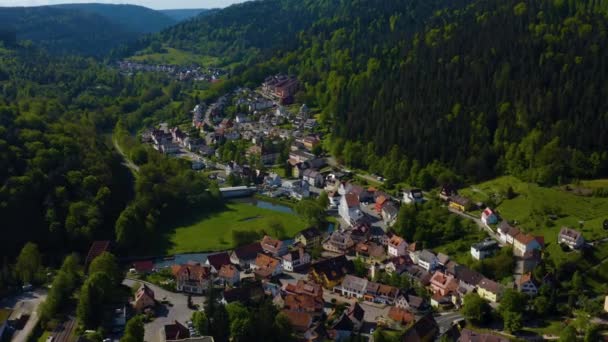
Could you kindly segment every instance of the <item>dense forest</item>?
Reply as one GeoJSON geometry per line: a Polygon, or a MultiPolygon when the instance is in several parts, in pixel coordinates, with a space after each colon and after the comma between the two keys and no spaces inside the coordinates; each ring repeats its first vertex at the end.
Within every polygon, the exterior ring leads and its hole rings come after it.
{"type": "Polygon", "coordinates": [[[253,67],[239,70],[259,81],[262,71],[282,71],[298,75],[306,86],[298,98],[321,109],[325,122],[333,126],[334,153],[352,166],[369,167],[378,162],[362,151],[385,155],[398,145],[398,161],[406,161],[405,170],[415,164],[424,166],[434,162],[451,169],[470,180],[484,179],[507,172],[542,184],[554,184],[568,179],[601,176],[608,174],[608,155],[601,147],[606,146],[607,108],[605,97],[596,95],[607,91],[603,76],[607,68],[606,35],[608,1],[575,1],[556,0],[514,1],[419,1],[395,2],[373,1],[307,1],[273,0],[239,5],[168,29],[155,38],[164,44],[205,54],[229,56],[253,67]]]}
{"type": "MultiPolygon", "coordinates": [[[[54,57],[32,46],[19,46],[13,49],[0,48],[0,203],[0,213],[3,217],[1,247],[4,257],[14,256],[26,241],[38,243],[43,253],[60,256],[69,251],[85,252],[91,241],[101,239],[117,239],[121,248],[134,250],[141,242],[132,238],[145,232],[152,235],[162,222],[159,215],[168,220],[175,214],[210,202],[218,193],[209,191],[209,186],[204,178],[193,174],[188,167],[153,153],[138,157],[141,170],[136,183],[122,164],[122,158],[112,147],[111,134],[122,113],[138,113],[142,108],[139,103],[153,102],[150,92],[160,97],[169,96],[165,94],[171,83],[152,75],[127,78],[116,71],[92,60],[78,57],[54,57]],[[123,210],[131,198],[135,198],[124,214],[123,210]],[[153,186],[159,182],[165,186],[153,186]]],[[[159,115],[154,111],[167,112],[162,105],[157,108],[142,106],[148,115],[159,115]]],[[[48,262],[61,262],[50,258],[48,262]]]]}
{"type": "Polygon", "coordinates": [[[134,41],[146,33],[157,32],[177,22],[164,14],[141,6],[93,4],[72,4],[68,5],[33,7],[0,7],[0,32],[11,31],[15,33],[17,40],[28,40],[54,54],[73,54],[102,57],[106,55],[110,50],[124,44],[134,41]]]}

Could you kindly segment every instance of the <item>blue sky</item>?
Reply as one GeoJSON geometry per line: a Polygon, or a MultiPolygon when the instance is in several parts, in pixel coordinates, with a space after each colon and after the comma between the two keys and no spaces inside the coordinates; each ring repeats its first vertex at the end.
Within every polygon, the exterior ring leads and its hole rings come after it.
{"type": "Polygon", "coordinates": [[[92,3],[90,2],[103,3],[134,4],[144,6],[155,9],[189,8],[215,8],[224,7],[236,3],[243,2],[246,0],[0,0],[0,6],[32,6],[51,5],[65,3],[92,3]]]}

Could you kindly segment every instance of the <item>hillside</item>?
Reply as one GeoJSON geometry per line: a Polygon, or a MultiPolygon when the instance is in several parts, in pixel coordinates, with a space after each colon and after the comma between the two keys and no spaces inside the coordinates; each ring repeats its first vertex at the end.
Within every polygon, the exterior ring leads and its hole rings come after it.
{"type": "Polygon", "coordinates": [[[168,9],[166,10],[159,10],[157,11],[173,19],[174,21],[179,22],[187,20],[200,15],[206,15],[216,10],[204,9],[168,9]]]}
{"type": "MultiPolygon", "coordinates": [[[[366,1],[272,0],[231,6],[217,13],[181,24],[162,32],[158,38],[163,45],[214,56],[223,56],[248,65],[265,60],[250,70],[281,71],[297,74],[307,87],[298,98],[321,110],[324,121],[333,127],[334,154],[353,167],[368,167],[379,164],[371,155],[387,153],[397,145],[396,163],[406,159],[405,169],[437,161],[469,179],[484,179],[509,172],[529,181],[551,184],[570,178],[604,177],[608,172],[608,153],[599,147],[608,145],[608,135],[602,134],[608,127],[608,100],[595,94],[608,92],[603,76],[608,68],[606,1],[538,1],[520,2],[515,0],[421,1],[398,2],[366,1]]],[[[259,71],[250,73],[259,81],[262,76],[259,71]]]]}
{"type": "Polygon", "coordinates": [[[161,13],[139,6],[119,5],[84,4],[32,7],[0,7],[0,32],[14,31],[18,41],[29,40],[55,54],[78,54],[90,56],[104,56],[113,48],[134,40],[146,33],[156,32],[174,23],[172,19],[161,13]]]}
{"type": "Polygon", "coordinates": [[[54,7],[81,11],[87,13],[97,14],[119,25],[127,31],[138,33],[151,33],[158,32],[176,23],[178,21],[160,11],[156,11],[142,6],[130,5],[119,5],[105,4],[89,3],[87,4],[71,4],[55,5],[54,7]]]}

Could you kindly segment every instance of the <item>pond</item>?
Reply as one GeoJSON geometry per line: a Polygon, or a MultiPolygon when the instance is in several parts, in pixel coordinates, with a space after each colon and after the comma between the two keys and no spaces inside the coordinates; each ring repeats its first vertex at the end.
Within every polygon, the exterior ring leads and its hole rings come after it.
{"type": "Polygon", "coordinates": [[[247,203],[258,207],[263,209],[267,209],[279,212],[291,214],[295,214],[293,209],[285,205],[270,202],[262,200],[252,197],[242,198],[232,200],[233,202],[240,203],[247,203]]]}

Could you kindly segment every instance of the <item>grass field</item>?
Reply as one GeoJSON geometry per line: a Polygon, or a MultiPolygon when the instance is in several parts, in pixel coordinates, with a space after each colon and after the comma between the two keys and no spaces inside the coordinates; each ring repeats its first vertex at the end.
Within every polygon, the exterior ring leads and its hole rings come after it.
{"type": "Polygon", "coordinates": [[[129,60],[151,64],[161,64],[186,65],[197,64],[206,67],[214,67],[220,65],[220,59],[216,57],[200,55],[190,52],[173,48],[166,47],[164,53],[153,53],[136,55],[129,58],[129,60]]]}
{"type": "Polygon", "coordinates": [[[235,247],[232,235],[233,231],[265,231],[270,233],[269,224],[275,220],[281,222],[284,226],[286,235],[292,237],[305,227],[305,222],[295,215],[261,208],[245,203],[228,203],[226,210],[204,217],[193,218],[191,222],[178,225],[169,237],[170,245],[166,249],[166,254],[173,254],[223,250],[235,247]]]}

